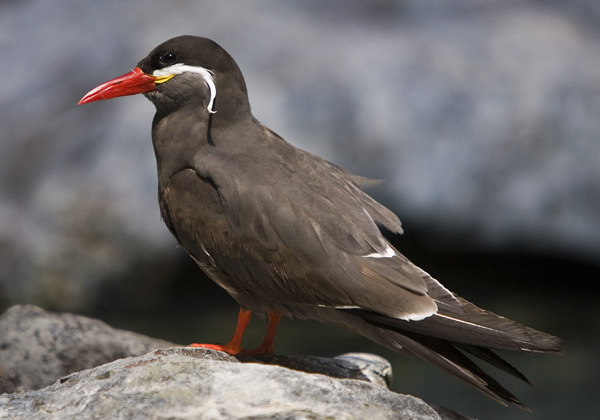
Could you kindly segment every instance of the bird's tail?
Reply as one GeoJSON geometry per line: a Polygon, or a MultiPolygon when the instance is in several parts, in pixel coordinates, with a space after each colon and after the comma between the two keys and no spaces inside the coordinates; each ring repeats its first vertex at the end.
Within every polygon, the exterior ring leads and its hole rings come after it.
{"type": "Polygon", "coordinates": [[[522,352],[563,354],[559,338],[541,332],[479,308],[467,301],[454,295],[459,305],[448,306],[440,303],[438,313],[419,321],[409,321],[397,319],[361,309],[352,309],[344,310],[361,318],[379,330],[379,335],[385,339],[387,346],[413,355],[437,366],[464,381],[498,402],[505,405],[504,401],[512,403],[523,409],[528,410],[516,397],[480,368],[468,355],[481,359],[517,378],[529,383],[528,378],[490,349],[498,349],[522,352]]]}

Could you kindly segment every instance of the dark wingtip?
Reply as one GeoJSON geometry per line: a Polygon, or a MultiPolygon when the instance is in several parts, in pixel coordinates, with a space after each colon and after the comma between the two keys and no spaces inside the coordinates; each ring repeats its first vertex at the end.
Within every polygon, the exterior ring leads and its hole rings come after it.
{"type": "Polygon", "coordinates": [[[518,400],[516,400],[510,402],[520,409],[527,412],[531,413],[533,411],[532,410],[518,400]]]}
{"type": "Polygon", "coordinates": [[[520,349],[523,352],[536,353],[556,355],[561,356],[565,354],[565,351],[561,344],[562,340],[559,338],[554,336],[539,332],[537,332],[538,334],[534,343],[527,343],[530,345],[528,347],[524,347],[520,349]]]}

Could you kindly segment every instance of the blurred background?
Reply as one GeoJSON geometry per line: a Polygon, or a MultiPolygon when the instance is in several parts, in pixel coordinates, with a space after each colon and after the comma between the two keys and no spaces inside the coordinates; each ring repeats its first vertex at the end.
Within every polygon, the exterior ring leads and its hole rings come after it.
{"type": "MultiPolygon", "coordinates": [[[[232,334],[238,309],[234,301],[204,277],[172,239],[159,217],[155,163],[149,133],[155,108],[140,95],[77,107],[78,100],[94,86],[128,71],[156,45],[176,35],[193,34],[213,38],[236,59],[246,78],[254,116],[288,140],[357,174],[387,180],[369,193],[400,215],[406,234],[392,239],[399,249],[450,289],[485,308],[564,338],[565,357],[502,354],[532,379],[533,388],[498,373],[497,378],[533,409],[533,414],[503,408],[427,364],[395,354],[344,331],[312,322],[284,320],[276,341],[278,353],[330,356],[349,351],[372,351],[390,359],[394,367],[394,389],[458,411],[464,415],[489,419],[593,418],[598,412],[600,329],[599,297],[600,259],[600,4],[597,0],[483,1],[306,0],[301,2],[267,1],[66,1],[0,0],[0,49],[2,60],[0,111],[0,311],[20,302],[97,317],[117,327],[176,342],[226,342],[232,334]]],[[[248,346],[260,342],[267,323],[254,322],[247,335],[248,346]]]]}

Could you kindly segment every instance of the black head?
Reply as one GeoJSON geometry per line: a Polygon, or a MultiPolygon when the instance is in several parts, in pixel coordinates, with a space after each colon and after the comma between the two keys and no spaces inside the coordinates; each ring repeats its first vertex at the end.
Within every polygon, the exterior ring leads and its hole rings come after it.
{"type": "Polygon", "coordinates": [[[180,108],[190,106],[196,107],[200,105],[209,113],[213,113],[215,120],[238,118],[250,113],[246,87],[241,71],[232,57],[215,42],[207,38],[186,35],[170,39],[157,47],[145,58],[138,63],[138,67],[146,74],[156,76],[156,89],[144,94],[155,104],[157,111],[168,113],[180,108]]]}
{"type": "Polygon", "coordinates": [[[239,67],[228,53],[212,40],[194,36],[180,36],[167,41],[157,47],[130,72],[107,82],[90,91],[80,100],[79,104],[122,96],[144,93],[156,106],[158,115],[167,115],[179,109],[191,107],[196,108],[202,107],[205,111],[198,114],[203,118],[218,114],[214,121],[224,122],[250,116],[250,110],[245,83],[239,67]]]}
{"type": "Polygon", "coordinates": [[[140,61],[138,65],[144,72],[150,74],[156,70],[167,68],[176,64],[184,64],[190,66],[200,67],[221,74],[234,74],[243,80],[240,70],[232,57],[220,46],[215,42],[210,39],[202,37],[187,35],[183,35],[171,39],[161,44],[149,53],[147,57],[140,61]]]}

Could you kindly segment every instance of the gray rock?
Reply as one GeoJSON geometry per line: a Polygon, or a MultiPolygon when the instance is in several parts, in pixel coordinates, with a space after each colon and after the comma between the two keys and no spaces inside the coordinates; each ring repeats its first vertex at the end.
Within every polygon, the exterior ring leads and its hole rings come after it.
{"type": "Polygon", "coordinates": [[[385,359],[371,354],[351,353],[331,359],[314,357],[264,356],[230,356],[222,352],[185,347],[161,348],[172,344],[128,332],[114,329],[99,321],[71,314],[54,314],[32,306],[15,306],[0,317],[0,384],[5,394],[0,396],[0,418],[47,419],[51,418],[70,419],[104,418],[117,419],[362,419],[460,419],[464,417],[411,396],[394,393],[387,388],[391,381],[391,366],[385,359]]]}
{"type": "Polygon", "coordinates": [[[123,419],[368,419],[456,419],[464,418],[450,411],[432,406],[415,397],[397,394],[377,385],[363,381],[333,378],[325,375],[307,373],[278,366],[253,363],[241,363],[235,358],[213,350],[186,348],[172,348],[154,351],[140,357],[122,359],[65,377],[45,389],[34,391],[23,391],[0,396],[0,416],[12,418],[41,419],[55,418],[71,419],[109,418],[114,420],[123,419]]]}
{"type": "MultiPolygon", "coordinates": [[[[0,318],[0,392],[13,392],[19,387],[35,390],[49,385],[59,378],[77,371],[98,366],[123,357],[140,356],[151,350],[174,346],[175,344],[126,331],[117,330],[100,321],[77,315],[52,313],[37,307],[17,305],[6,311],[0,318]]],[[[369,381],[388,388],[392,380],[391,364],[383,358],[372,354],[358,353],[349,353],[333,359],[314,357],[295,357],[275,355],[257,356],[237,356],[240,361],[277,365],[311,373],[317,373],[342,378],[349,378],[369,381]]]]}
{"type": "Polygon", "coordinates": [[[236,356],[239,361],[246,362],[256,362],[264,364],[276,365],[309,373],[321,374],[343,379],[354,379],[372,382],[381,386],[389,388],[392,382],[392,368],[390,362],[379,356],[367,353],[347,353],[334,358],[312,357],[305,356],[301,357],[293,356],[268,355],[254,356],[236,356]]]}
{"type": "Polygon", "coordinates": [[[6,311],[0,318],[0,392],[13,392],[19,387],[30,389],[37,389],[47,386],[61,377],[77,371],[93,367],[124,357],[141,355],[151,350],[174,345],[165,341],[153,339],[135,333],[113,329],[101,321],[70,314],[55,314],[33,306],[14,306],[6,311]]]}

